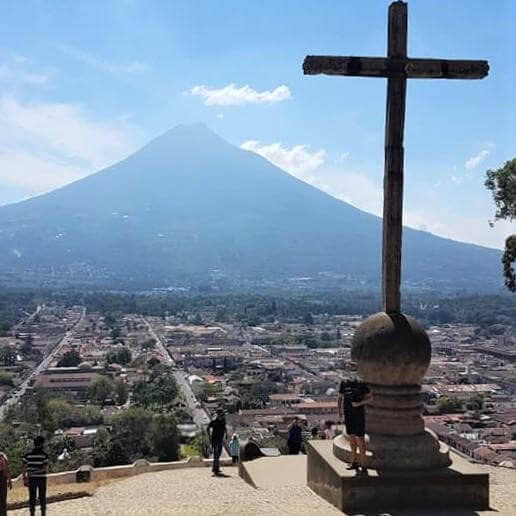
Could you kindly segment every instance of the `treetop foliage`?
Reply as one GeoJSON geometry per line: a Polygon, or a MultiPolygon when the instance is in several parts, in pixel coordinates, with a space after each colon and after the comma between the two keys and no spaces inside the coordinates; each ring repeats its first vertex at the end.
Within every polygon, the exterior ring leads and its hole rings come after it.
{"type": "MultiPolygon", "coordinates": [[[[486,174],[485,186],[492,194],[496,209],[495,216],[495,220],[506,220],[512,223],[516,218],[516,158],[505,163],[501,168],[494,170],[488,170],[486,174]]],[[[506,238],[505,247],[505,251],[502,258],[503,270],[503,274],[507,288],[512,292],[516,292],[516,272],[514,268],[514,263],[516,263],[516,233],[506,238]]]]}

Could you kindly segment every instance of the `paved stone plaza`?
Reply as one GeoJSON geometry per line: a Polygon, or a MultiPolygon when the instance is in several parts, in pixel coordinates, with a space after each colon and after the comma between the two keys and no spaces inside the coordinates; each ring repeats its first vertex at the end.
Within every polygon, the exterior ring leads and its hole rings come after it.
{"type": "MultiPolygon", "coordinates": [[[[213,478],[207,468],[193,468],[180,470],[145,474],[119,481],[99,489],[93,497],[49,505],[48,513],[51,516],[91,516],[96,515],[115,516],[148,515],[209,516],[236,515],[271,516],[302,515],[309,516],[328,516],[342,514],[306,487],[294,486],[286,486],[268,489],[254,489],[238,477],[236,468],[227,468],[228,478],[213,478]]],[[[498,512],[464,512],[428,513],[420,512],[416,515],[412,512],[410,516],[426,515],[431,516],[447,515],[454,516],[513,516],[516,512],[516,494],[513,489],[516,484],[516,471],[507,469],[481,466],[491,474],[491,508],[498,512]]],[[[28,515],[28,509],[9,512],[12,516],[28,515]]],[[[281,471],[277,471],[279,484],[281,482],[281,471]]],[[[401,516],[400,511],[394,516],[401,516]]]]}

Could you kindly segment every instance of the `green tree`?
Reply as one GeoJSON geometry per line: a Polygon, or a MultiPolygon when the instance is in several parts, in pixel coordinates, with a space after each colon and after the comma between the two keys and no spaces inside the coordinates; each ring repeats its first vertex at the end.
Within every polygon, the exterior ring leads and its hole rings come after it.
{"type": "Polygon", "coordinates": [[[57,367],[76,367],[83,361],[78,351],[74,349],[72,350],[65,352],[62,358],[57,362],[57,367]]]}
{"type": "Polygon", "coordinates": [[[220,323],[224,323],[227,322],[228,316],[227,318],[227,313],[225,308],[219,308],[216,313],[215,316],[215,321],[220,323]]]}
{"type": "Polygon", "coordinates": [[[163,408],[171,404],[177,396],[178,390],[176,381],[171,371],[156,366],[152,372],[149,381],[145,382],[140,382],[135,385],[133,389],[132,401],[135,405],[147,408],[153,406],[163,408]]]}
{"type": "Polygon", "coordinates": [[[152,369],[158,365],[161,364],[160,360],[153,356],[147,362],[147,367],[151,369],[152,369]]]}
{"type": "Polygon", "coordinates": [[[444,396],[440,396],[437,400],[437,404],[439,408],[442,413],[455,412],[462,410],[462,405],[458,399],[452,396],[453,397],[444,396]]]}
{"type": "Polygon", "coordinates": [[[23,436],[18,434],[16,430],[12,425],[2,422],[0,422],[0,450],[6,454],[9,460],[9,466],[11,475],[13,478],[17,476],[21,473],[23,461],[23,457],[26,452],[30,442],[23,436]]]}
{"type": "Polygon", "coordinates": [[[314,324],[314,320],[312,314],[309,312],[308,312],[304,314],[303,319],[304,324],[308,325],[312,325],[314,324]]]}
{"type": "Polygon", "coordinates": [[[198,397],[200,401],[207,402],[208,398],[215,397],[219,399],[222,397],[220,386],[217,384],[207,383],[203,383],[199,390],[198,397]]]}
{"type": "Polygon", "coordinates": [[[7,345],[0,347],[0,362],[3,366],[10,367],[15,365],[16,361],[16,354],[15,350],[11,347],[7,345]]]}
{"type": "Polygon", "coordinates": [[[116,400],[119,405],[123,405],[127,402],[128,396],[128,388],[126,383],[121,379],[117,379],[115,382],[114,387],[115,392],[116,400]]]}
{"type": "Polygon", "coordinates": [[[151,428],[153,417],[152,412],[139,407],[132,407],[114,416],[111,421],[112,429],[112,439],[119,442],[127,452],[132,461],[144,457],[149,456],[151,451],[151,428]]]}
{"type": "Polygon", "coordinates": [[[114,391],[114,387],[113,383],[110,379],[102,375],[98,375],[93,381],[90,387],[88,395],[89,399],[93,401],[98,402],[103,406],[107,400],[112,396],[114,391]]]}
{"type": "Polygon", "coordinates": [[[484,398],[483,394],[475,393],[467,400],[466,405],[466,409],[471,410],[478,411],[482,409],[484,404],[484,398]]]}
{"type": "Polygon", "coordinates": [[[72,415],[73,408],[70,403],[63,399],[52,399],[47,402],[47,409],[49,416],[49,418],[52,422],[52,427],[55,429],[64,429],[72,426],[73,422],[71,417],[72,415]]]}
{"type": "Polygon", "coordinates": [[[156,340],[153,338],[149,338],[151,339],[148,339],[142,343],[141,348],[144,350],[150,350],[154,349],[156,345],[156,340]]]}
{"type": "Polygon", "coordinates": [[[179,433],[177,427],[175,417],[168,415],[160,415],[155,417],[152,424],[152,438],[153,453],[157,456],[159,461],[176,461],[179,457],[179,433]]]}
{"type": "Polygon", "coordinates": [[[107,466],[107,457],[110,445],[110,440],[111,438],[110,433],[107,428],[103,427],[98,429],[95,439],[94,448],[92,453],[93,463],[93,467],[98,467],[107,466]]]}
{"type": "Polygon", "coordinates": [[[105,466],[112,466],[129,464],[133,461],[129,452],[126,448],[121,440],[116,437],[110,440],[105,457],[105,466]]]}
{"type": "Polygon", "coordinates": [[[139,407],[148,408],[152,402],[150,389],[147,381],[142,381],[137,383],[133,386],[132,393],[132,404],[139,407]]]}
{"type": "Polygon", "coordinates": [[[48,398],[42,394],[38,394],[36,397],[36,403],[37,419],[38,423],[45,431],[52,432],[55,430],[55,424],[53,420],[52,415],[48,407],[48,398]]]}
{"type": "Polygon", "coordinates": [[[106,356],[106,360],[108,364],[112,363],[116,363],[121,365],[125,365],[129,364],[132,360],[132,355],[130,349],[125,346],[118,346],[109,350],[106,356]]]}
{"type": "MultiPolygon", "coordinates": [[[[506,220],[512,223],[516,218],[516,158],[505,163],[501,168],[494,170],[488,170],[486,174],[485,186],[492,194],[496,208],[494,220],[506,220]]],[[[516,233],[506,238],[505,249],[502,259],[503,269],[503,274],[507,288],[512,292],[516,292],[516,272],[513,265],[516,261],[516,233]]]]}
{"type": "Polygon", "coordinates": [[[7,386],[13,386],[13,375],[9,373],[4,371],[0,371],[0,385],[7,386]]]}
{"type": "Polygon", "coordinates": [[[30,356],[31,355],[33,351],[33,347],[34,339],[33,334],[29,332],[26,337],[25,336],[24,342],[21,348],[22,353],[26,356],[30,356]]]}
{"type": "Polygon", "coordinates": [[[323,331],[320,336],[321,340],[326,342],[331,341],[331,336],[328,331],[323,331]]]}

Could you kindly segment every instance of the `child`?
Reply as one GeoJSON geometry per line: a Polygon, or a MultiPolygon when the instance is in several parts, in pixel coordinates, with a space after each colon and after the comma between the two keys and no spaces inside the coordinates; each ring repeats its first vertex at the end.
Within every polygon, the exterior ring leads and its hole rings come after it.
{"type": "Polygon", "coordinates": [[[230,443],[230,451],[233,465],[238,463],[239,453],[239,449],[240,447],[237,434],[233,434],[232,439],[230,443]]]}

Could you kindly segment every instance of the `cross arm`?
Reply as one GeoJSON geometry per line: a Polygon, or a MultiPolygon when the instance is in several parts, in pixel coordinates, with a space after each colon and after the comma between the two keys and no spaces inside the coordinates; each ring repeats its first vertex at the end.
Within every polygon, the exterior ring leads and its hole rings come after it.
{"type": "Polygon", "coordinates": [[[408,58],[363,57],[317,56],[309,55],[304,59],[303,70],[305,75],[315,75],[319,74],[370,77],[394,77],[442,79],[481,79],[488,75],[489,67],[488,62],[484,60],[448,60],[442,59],[408,58]]]}

